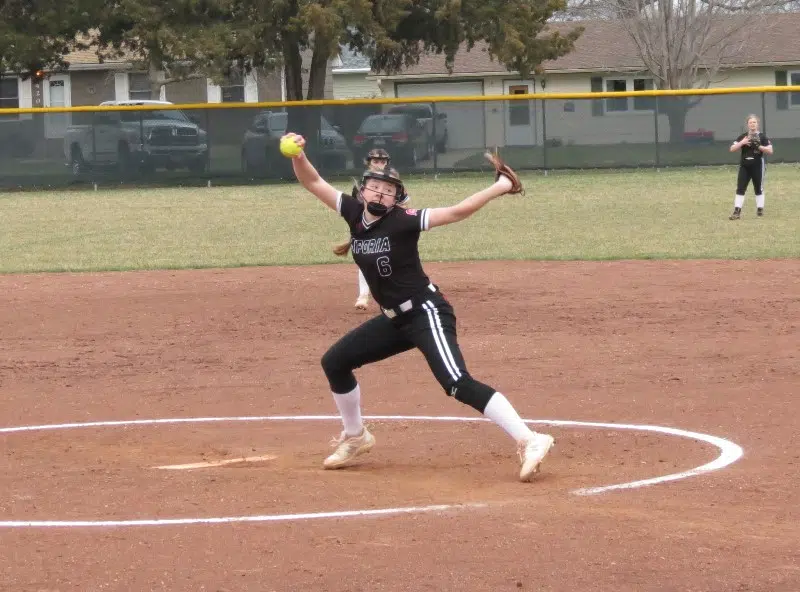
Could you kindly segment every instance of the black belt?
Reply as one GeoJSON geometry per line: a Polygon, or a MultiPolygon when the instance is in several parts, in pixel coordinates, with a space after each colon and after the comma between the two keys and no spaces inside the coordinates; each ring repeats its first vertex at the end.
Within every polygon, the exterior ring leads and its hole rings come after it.
{"type": "MultiPolygon", "coordinates": [[[[389,318],[392,319],[413,309],[414,305],[414,297],[401,303],[397,306],[392,308],[385,308],[381,307],[383,314],[389,318]]],[[[428,290],[435,293],[437,289],[432,283],[427,286],[428,290]]]]}

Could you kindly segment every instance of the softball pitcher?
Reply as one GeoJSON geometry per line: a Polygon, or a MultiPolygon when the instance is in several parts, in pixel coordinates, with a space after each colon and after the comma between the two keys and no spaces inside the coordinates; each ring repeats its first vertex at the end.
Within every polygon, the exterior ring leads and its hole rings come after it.
{"type": "MultiPolygon", "coordinates": [[[[361,420],[361,390],[353,371],[365,365],[383,360],[415,348],[422,352],[431,370],[447,395],[473,408],[493,421],[515,440],[521,464],[519,480],[530,481],[554,443],[552,436],[531,431],[504,395],[470,375],[458,343],[454,309],[439,289],[423,271],[417,244],[422,232],[464,220],[502,194],[523,192],[515,173],[497,158],[489,156],[497,170],[496,182],[453,206],[418,210],[397,207],[399,198],[405,194],[402,182],[394,171],[365,171],[359,188],[360,200],[337,190],[325,181],[302,152],[292,159],[295,176],[303,187],[344,218],[350,230],[353,256],[381,310],[379,314],[347,333],[323,355],[321,362],[343,423],[343,431],[334,441],[335,451],[322,462],[325,469],[336,469],[350,465],[360,455],[371,450],[377,441],[361,420]]],[[[294,134],[288,134],[303,148],[306,140],[294,134]]]]}

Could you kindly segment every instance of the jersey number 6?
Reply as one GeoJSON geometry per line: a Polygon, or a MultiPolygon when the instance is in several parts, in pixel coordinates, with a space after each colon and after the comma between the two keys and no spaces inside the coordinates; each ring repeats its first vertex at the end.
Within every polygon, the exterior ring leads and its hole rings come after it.
{"type": "Polygon", "coordinates": [[[381,256],[376,261],[379,273],[383,277],[388,277],[392,274],[392,270],[390,264],[389,265],[390,260],[388,256],[381,256]]]}

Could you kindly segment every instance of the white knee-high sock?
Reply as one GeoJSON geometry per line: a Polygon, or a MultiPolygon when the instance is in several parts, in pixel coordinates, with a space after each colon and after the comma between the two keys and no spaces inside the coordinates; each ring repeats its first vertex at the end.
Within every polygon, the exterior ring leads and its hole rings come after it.
{"type": "Polygon", "coordinates": [[[370,291],[368,285],[364,276],[361,270],[359,268],[358,272],[359,284],[359,296],[361,297],[368,296],[370,291]]]}
{"type": "Polygon", "coordinates": [[[353,390],[347,393],[341,394],[333,393],[334,400],[342,419],[344,430],[348,436],[357,436],[361,434],[363,430],[363,424],[361,415],[360,400],[360,388],[358,384],[353,390]]]}
{"type": "Polygon", "coordinates": [[[735,208],[742,208],[743,206],[744,201],[745,197],[744,195],[737,195],[739,194],[735,195],[735,199],[734,204],[735,204],[735,208]]]}
{"type": "Polygon", "coordinates": [[[533,434],[527,425],[521,418],[511,404],[502,393],[495,392],[489,401],[484,411],[484,415],[490,419],[510,435],[514,440],[518,442],[529,439],[533,434]]]}
{"type": "Polygon", "coordinates": [[[763,208],[765,204],[765,197],[763,193],[756,195],[756,202],[757,208],[763,208]]]}

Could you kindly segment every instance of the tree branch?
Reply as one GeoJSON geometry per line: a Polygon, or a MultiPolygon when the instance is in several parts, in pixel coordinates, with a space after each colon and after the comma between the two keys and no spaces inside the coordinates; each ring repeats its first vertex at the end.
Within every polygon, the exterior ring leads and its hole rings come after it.
{"type": "Polygon", "coordinates": [[[179,76],[167,78],[159,81],[162,87],[166,85],[176,83],[199,79],[203,79],[207,77],[206,74],[196,73],[183,76],[179,76]]]}

